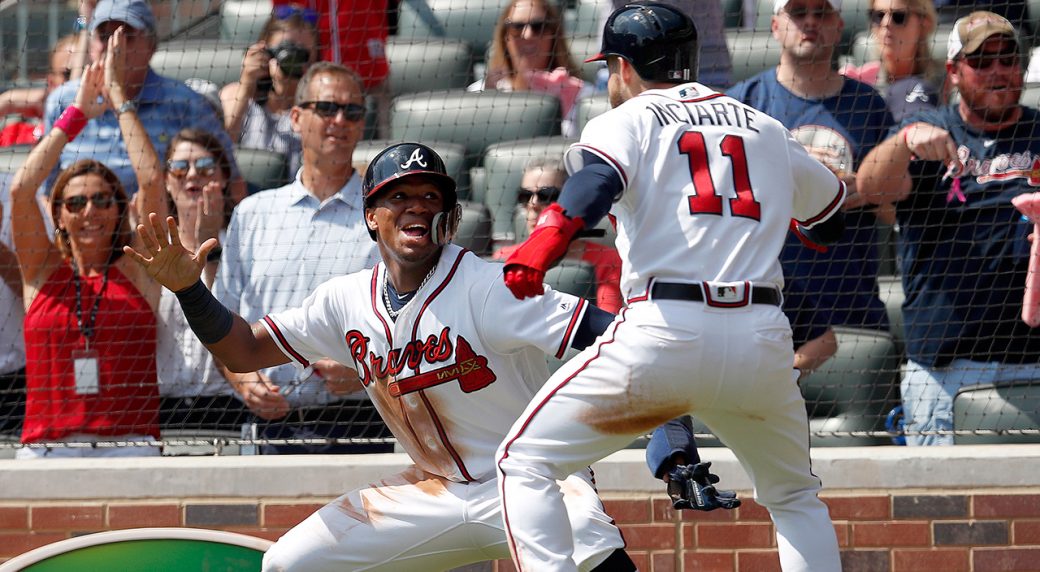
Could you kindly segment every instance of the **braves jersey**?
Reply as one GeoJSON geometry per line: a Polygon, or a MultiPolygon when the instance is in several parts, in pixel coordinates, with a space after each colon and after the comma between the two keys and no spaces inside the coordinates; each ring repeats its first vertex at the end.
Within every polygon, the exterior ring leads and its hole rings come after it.
{"type": "Polygon", "coordinates": [[[1030,245],[1027,238],[1034,224],[1024,219],[1010,201],[1019,194],[1037,191],[1040,186],[1040,113],[1026,106],[1017,123],[995,132],[981,133],[966,125],[955,104],[907,118],[905,124],[921,121],[947,129],[955,143],[964,169],[954,177],[944,177],[947,167],[938,161],[914,161],[910,165],[913,186],[909,197],[897,204],[903,281],[906,297],[903,309],[905,319],[907,354],[915,362],[930,366],[942,366],[957,358],[1008,363],[1036,363],[1040,358],[1040,329],[1029,328],[1020,318],[1030,245]]]}
{"type": "Polygon", "coordinates": [[[388,314],[383,301],[385,265],[330,280],[319,287],[299,308],[271,314],[261,320],[284,353],[300,368],[325,356],[347,365],[354,364],[362,382],[383,419],[419,468],[458,482],[483,480],[493,474],[495,449],[548,376],[545,354],[561,358],[570,344],[587,305],[583,299],[548,289],[545,295],[518,301],[503,284],[501,265],[490,263],[455,245],[445,246],[433,275],[393,320],[388,314]]]}
{"type": "Polygon", "coordinates": [[[692,82],[668,89],[646,91],[587,123],[581,138],[566,154],[566,165],[571,174],[583,166],[583,152],[592,152],[614,167],[625,186],[611,210],[619,230],[616,245],[623,261],[621,291],[626,298],[642,293],[649,279],[685,282],[749,282],[783,287],[783,276],[778,258],[792,217],[810,228],[838,212],[845,197],[844,186],[830,170],[808,155],[804,147],[776,119],[702,85],[692,82]]]}

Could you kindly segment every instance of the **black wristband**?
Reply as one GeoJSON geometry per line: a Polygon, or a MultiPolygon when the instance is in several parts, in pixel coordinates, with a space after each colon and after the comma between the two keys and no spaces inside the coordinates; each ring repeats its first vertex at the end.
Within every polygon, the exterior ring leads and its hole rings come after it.
{"type": "Polygon", "coordinates": [[[231,311],[218,301],[200,279],[193,285],[185,289],[175,292],[187,322],[200,341],[207,345],[220,341],[230,333],[233,322],[233,315],[231,311]]]}

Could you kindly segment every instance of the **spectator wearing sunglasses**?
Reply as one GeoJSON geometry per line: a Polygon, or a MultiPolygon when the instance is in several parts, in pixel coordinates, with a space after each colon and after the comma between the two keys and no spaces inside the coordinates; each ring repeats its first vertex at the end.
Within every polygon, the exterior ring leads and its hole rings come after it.
{"type": "Polygon", "coordinates": [[[389,65],[386,55],[386,43],[389,33],[388,0],[274,0],[275,11],[281,10],[285,13],[295,11],[302,13],[318,29],[321,60],[341,64],[357,72],[363,81],[366,94],[375,103],[377,136],[383,138],[389,137],[390,106],[389,65]]]}
{"type": "Polygon", "coordinates": [[[37,191],[57,162],[68,141],[76,139],[89,121],[128,101],[125,84],[128,68],[125,31],[120,29],[109,40],[105,59],[88,66],[78,84],[75,100],[31,153],[12,182],[12,227],[23,283],[27,397],[26,410],[18,458],[159,455],[159,448],[142,442],[159,439],[156,361],[156,313],[162,288],[123,253],[123,247],[136,241],[131,234],[131,207],[140,215],[162,209],[162,171],[144,126],[132,108],[117,113],[122,137],[138,143],[129,148],[144,192],[132,204],[115,172],[96,160],[81,160],[60,172],[53,187],[49,208],[54,230],[53,243],[36,201],[37,191]],[[93,443],[110,440],[138,442],[130,447],[61,447],[62,443],[93,443]]]}
{"type": "Polygon", "coordinates": [[[299,80],[317,57],[318,35],[314,24],[316,15],[306,16],[302,10],[281,6],[276,8],[261,32],[259,40],[248,48],[242,63],[242,70],[239,82],[229,84],[222,89],[220,95],[227,130],[231,137],[242,148],[267,149],[286,155],[291,173],[296,173],[301,163],[301,146],[298,134],[293,131],[289,112],[292,107],[299,80]]]}
{"type": "Polygon", "coordinates": [[[870,0],[869,9],[871,47],[880,58],[858,67],[847,65],[842,70],[841,74],[874,86],[885,97],[891,114],[896,122],[917,111],[933,108],[943,103],[944,68],[931,55],[932,36],[937,22],[936,10],[931,0],[870,0]]]}
{"type": "MultiPolygon", "coordinates": [[[[247,409],[215,363],[211,354],[190,331],[173,293],[163,288],[159,304],[158,319],[157,362],[160,397],[160,424],[163,429],[192,430],[240,430],[247,417],[247,409]]],[[[179,132],[170,143],[165,159],[165,209],[157,212],[158,218],[164,221],[168,213],[178,221],[178,238],[183,246],[194,253],[208,239],[223,240],[223,231],[229,221],[232,203],[228,186],[231,175],[230,163],[219,141],[214,135],[194,129],[186,129],[179,132]]],[[[219,250],[210,253],[203,275],[204,283],[211,288],[221,256],[219,250]]],[[[155,203],[163,203],[163,199],[155,199],[155,203]]]]}
{"type": "Polygon", "coordinates": [[[20,116],[16,121],[6,121],[0,132],[0,147],[13,145],[34,144],[39,141],[43,133],[44,102],[51,92],[69,80],[72,70],[70,66],[78,40],[77,36],[69,35],[59,39],[53,47],[50,56],[50,70],[46,76],[46,87],[15,88],[0,93],[0,117],[11,115],[20,116]]]}
{"type": "Polygon", "coordinates": [[[944,445],[953,443],[953,400],[959,388],[966,385],[1040,379],[1040,330],[1030,328],[1020,319],[1033,223],[1022,218],[1010,199],[1036,190],[1035,166],[1040,158],[1040,112],[1020,104],[1023,82],[1020,47],[1013,24],[997,14],[979,11],[957,21],[949,38],[946,68],[950,82],[959,92],[961,101],[906,118],[865,160],[859,174],[860,192],[872,202],[896,201],[903,284],[907,299],[903,306],[908,363],[901,384],[907,445],[944,445]]]}
{"type": "MultiPolygon", "coordinates": [[[[568,175],[560,160],[539,158],[531,161],[525,168],[518,195],[518,210],[523,216],[527,235],[533,230],[542,211],[557,199],[568,175]]],[[[576,239],[571,244],[564,258],[587,262],[593,267],[596,277],[596,306],[613,313],[619,312],[623,302],[620,290],[621,261],[616,249],[584,239],[576,239]]],[[[493,254],[494,260],[504,260],[519,247],[519,244],[502,247],[493,254]]],[[[519,237],[521,242],[526,235],[519,237]]]]}
{"type": "Polygon", "coordinates": [[[781,46],[781,61],[775,69],[767,70],[727,90],[727,95],[777,118],[810,153],[845,182],[849,195],[844,206],[846,227],[844,239],[822,250],[806,248],[795,234],[790,232],[780,256],[785,278],[784,309],[792,325],[796,358],[795,367],[806,375],[821,365],[838,350],[834,326],[883,330],[888,328],[887,314],[878,294],[876,283],[879,265],[875,215],[856,194],[856,167],[869,150],[882,140],[893,123],[885,101],[872,87],[839,74],[833,58],[844,25],[840,0],[775,0],[771,28],[773,37],[781,46]]]}
{"type": "MultiPolygon", "coordinates": [[[[127,99],[122,109],[110,110],[91,120],[78,137],[64,148],[60,164],[62,169],[83,158],[99,160],[118,175],[129,195],[134,196],[138,187],[130,159],[131,147],[138,143],[121,138],[117,112],[133,109],[138,114],[152,143],[160,154],[165,154],[170,139],[183,128],[193,127],[218,135],[229,157],[233,156],[233,144],[216,112],[204,98],[180,81],[158,75],[148,66],[157,46],[156,19],[146,0],[101,0],[94,11],[90,27],[89,53],[91,61],[102,61],[110,38],[119,27],[125,28],[127,60],[126,79],[127,99]]],[[[71,104],[79,86],[79,80],[73,79],[50,94],[46,102],[45,125],[47,132],[71,104]]],[[[245,186],[232,159],[232,188],[236,201],[245,195],[245,186]]]]}
{"type": "MultiPolygon", "coordinates": [[[[302,143],[302,167],[291,184],[252,195],[236,207],[228,229],[214,293],[225,305],[252,322],[260,319],[268,312],[296,307],[319,285],[332,278],[373,266],[380,258],[364,221],[360,177],[352,165],[353,152],[364,131],[364,81],[351,69],[326,61],[311,66],[298,85],[295,105],[289,115],[302,143]]],[[[256,418],[258,435],[271,439],[385,437],[390,435],[365,395],[352,369],[330,360],[320,360],[300,373],[289,364],[248,374],[227,374],[256,418]]],[[[380,443],[368,445],[264,445],[261,450],[265,454],[389,452],[393,446],[380,443]]]]}
{"type": "Polygon", "coordinates": [[[576,135],[572,113],[577,99],[584,86],[578,66],[570,52],[569,44],[563,33],[562,20],[558,9],[548,0],[511,0],[502,11],[495,29],[490,51],[486,77],[469,86],[470,91],[493,89],[500,91],[539,91],[554,95],[560,99],[564,135],[576,135]]]}

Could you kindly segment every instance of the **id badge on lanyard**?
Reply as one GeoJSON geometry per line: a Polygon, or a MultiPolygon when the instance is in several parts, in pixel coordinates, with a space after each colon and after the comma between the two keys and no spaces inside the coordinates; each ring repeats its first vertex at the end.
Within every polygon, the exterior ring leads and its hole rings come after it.
{"type": "Polygon", "coordinates": [[[75,391],[77,395],[91,395],[99,393],[99,368],[98,355],[96,351],[87,349],[88,350],[77,350],[72,353],[74,369],[75,385],[75,391]]]}

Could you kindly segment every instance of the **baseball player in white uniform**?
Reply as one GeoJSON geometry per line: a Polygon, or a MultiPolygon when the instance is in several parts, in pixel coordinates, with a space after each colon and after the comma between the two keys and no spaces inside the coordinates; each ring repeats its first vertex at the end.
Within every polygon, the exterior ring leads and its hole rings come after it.
{"type": "Polygon", "coordinates": [[[513,560],[521,572],[575,571],[568,517],[557,480],[623,447],[661,423],[689,412],[699,418],[733,451],[753,481],[756,501],[768,508],[775,526],[781,566],[786,571],[828,572],[841,569],[838,545],[827,507],[817,496],[822,483],[811,471],[806,407],[797,385],[790,325],[780,307],[783,278],[778,257],[791,221],[818,243],[833,243],[843,230],[840,208],[846,195],[844,185],[772,118],[696,82],[697,33],[692,21],[675,9],[657,4],[632,4],[615,11],[606,22],[600,59],[607,60],[612,110],[592,120],[565,157],[570,177],[557,203],[547,207],[531,237],[506,261],[504,281],[517,297],[538,296],[544,271],[561,255],[576,232],[599,221],[608,211],[616,218],[618,249],[623,262],[621,289],[627,306],[602,336],[553,375],[516,422],[497,453],[504,516],[513,560]]]}
{"type": "MultiPolygon", "coordinates": [[[[139,227],[148,251],[130,254],[176,294],[196,335],[234,372],[292,362],[302,369],[323,356],[354,365],[376,408],[416,464],[403,472],[344,494],[289,531],[265,555],[264,570],[342,571],[347,570],[425,571],[449,569],[469,563],[508,557],[494,468],[495,449],[548,375],[545,354],[561,356],[568,347],[587,347],[613,320],[613,316],[571,295],[552,291],[537,299],[518,301],[502,283],[502,268],[448,242],[459,220],[455,185],[434,150],[414,142],[389,146],[372,161],[364,178],[365,219],[384,261],[372,269],[332,279],[316,289],[299,308],[268,315],[252,326],[220,305],[197,280],[199,267],[212,243],[204,244],[196,256],[167,241],[164,225],[153,216],[149,227],[139,227]]],[[[575,570],[634,571],[617,527],[605,512],[593,486],[591,470],[586,466],[560,478],[567,533],[573,535],[575,570]]]]}

